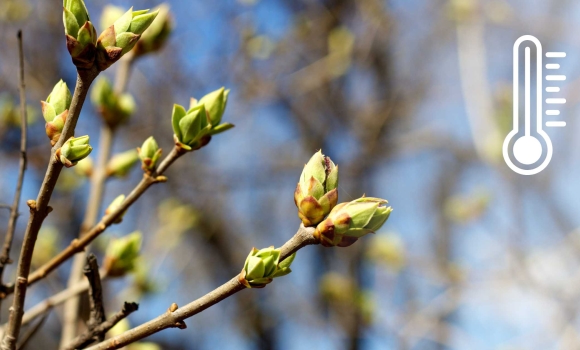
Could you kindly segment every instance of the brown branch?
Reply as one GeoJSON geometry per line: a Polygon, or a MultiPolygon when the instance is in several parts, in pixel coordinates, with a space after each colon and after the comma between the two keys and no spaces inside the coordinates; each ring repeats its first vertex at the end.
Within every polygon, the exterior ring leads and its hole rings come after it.
{"type": "Polygon", "coordinates": [[[1,350],[14,350],[19,333],[24,309],[24,302],[28,284],[28,279],[35,242],[39,231],[45,218],[52,209],[48,205],[53,191],[63,166],[55,157],[55,152],[73,135],[80,113],[91,83],[98,74],[97,67],[90,70],[77,70],[77,81],[69,111],[69,115],[65,123],[61,136],[52,149],[47,170],[36,201],[30,200],[26,203],[30,206],[30,216],[26,229],[17,270],[13,303],[10,309],[8,326],[1,345],[1,350]]]}
{"type": "MultiPolygon", "coordinates": [[[[89,283],[90,318],[87,325],[89,331],[93,331],[97,326],[106,321],[106,319],[103,301],[103,295],[100,275],[96,258],[94,254],[90,254],[87,258],[87,264],[84,269],[84,273],[89,283]]],[[[104,340],[104,335],[100,335],[94,340],[100,341],[104,340]]]]}
{"type": "MultiPolygon", "coordinates": [[[[197,314],[214,305],[245,288],[239,281],[239,277],[235,276],[234,278],[202,297],[180,308],[174,304],[163,314],[154,319],[121,334],[91,347],[86,350],[106,350],[122,348],[127,345],[168,328],[186,328],[184,320],[197,314]]],[[[280,261],[282,261],[298,250],[308,245],[318,244],[318,242],[313,236],[314,228],[306,228],[301,225],[297,233],[280,248],[281,252],[280,261]]]]}
{"type": "Polygon", "coordinates": [[[6,265],[11,263],[10,252],[13,240],[17,219],[19,215],[18,211],[18,207],[20,203],[22,189],[24,176],[27,164],[26,147],[27,149],[27,121],[26,100],[24,74],[24,58],[22,38],[22,31],[18,30],[18,41],[19,63],[20,66],[19,73],[20,111],[21,133],[19,171],[16,189],[14,196],[13,203],[10,209],[10,216],[3,247],[0,257],[0,283],[2,285],[4,269],[6,265]]]}
{"type": "Polygon", "coordinates": [[[74,339],[72,343],[62,349],[66,350],[70,350],[81,349],[92,343],[97,337],[104,337],[105,334],[119,322],[125,318],[133,312],[138,310],[138,304],[133,302],[125,302],[122,309],[107,320],[103,322],[94,328],[82,334],[75,339],[74,339]]]}

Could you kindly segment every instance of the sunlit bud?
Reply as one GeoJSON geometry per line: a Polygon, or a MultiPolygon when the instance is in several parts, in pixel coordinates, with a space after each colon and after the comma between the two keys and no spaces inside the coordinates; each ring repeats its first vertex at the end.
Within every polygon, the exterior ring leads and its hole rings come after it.
{"type": "Polygon", "coordinates": [[[338,200],[338,168],[329,157],[324,156],[320,150],[311,157],[311,158],[304,168],[296,188],[294,196],[295,203],[298,209],[298,215],[305,226],[313,226],[322,221],[335,206],[338,200]]]}
{"type": "Polygon", "coordinates": [[[329,247],[334,246],[345,247],[350,245],[366,234],[374,232],[380,228],[388,218],[393,208],[382,206],[388,202],[381,198],[363,197],[353,201],[337,205],[330,213],[326,219],[317,226],[314,235],[320,242],[324,246],[329,247]]]}
{"type": "Polygon", "coordinates": [[[200,106],[204,106],[211,127],[208,133],[210,136],[221,133],[234,127],[234,125],[230,123],[221,123],[222,118],[226,107],[229,91],[223,87],[202,97],[199,101],[193,98],[191,99],[190,110],[200,106]]]}
{"type": "Polygon", "coordinates": [[[140,232],[136,231],[124,237],[112,239],[107,248],[104,263],[104,268],[108,275],[112,277],[124,276],[127,273],[132,272],[135,268],[135,263],[139,256],[142,242],[142,236],[140,232]]]}
{"type": "Polygon", "coordinates": [[[198,103],[205,105],[206,110],[209,115],[210,120],[212,125],[216,126],[220,124],[221,120],[227,104],[227,100],[230,89],[227,90],[223,87],[206,95],[201,98],[198,103]]]}
{"type": "Polygon", "coordinates": [[[46,121],[45,129],[53,147],[59,139],[65,124],[72,98],[70,91],[65,83],[61,79],[54,87],[52,91],[47,98],[46,101],[41,101],[41,105],[42,113],[46,121]]]}
{"type": "Polygon", "coordinates": [[[138,162],[139,158],[138,152],[134,149],[132,149],[127,151],[114,155],[109,161],[107,165],[106,172],[108,176],[123,177],[127,175],[134,165],[138,162]]]}
{"type": "Polygon", "coordinates": [[[211,126],[205,108],[201,105],[196,106],[186,111],[183,106],[175,104],[173,108],[172,117],[172,123],[176,144],[180,146],[183,149],[189,151],[200,148],[203,144],[207,144],[209,142],[211,126]]]}
{"type": "Polygon", "coordinates": [[[145,140],[145,141],[141,147],[137,149],[140,158],[142,163],[143,170],[148,171],[155,169],[157,162],[161,155],[163,151],[159,148],[155,139],[152,136],[145,140]]]}
{"type": "Polygon", "coordinates": [[[156,8],[159,12],[152,24],[144,31],[134,50],[137,56],[156,51],[160,49],[166,42],[173,29],[173,22],[169,7],[165,2],[156,8]]]}
{"type": "Polygon", "coordinates": [[[89,15],[83,0],[63,0],[63,19],[67,43],[67,48],[72,58],[74,64],[81,69],[87,69],[93,67],[95,56],[95,48],[97,40],[97,34],[93,25],[90,21],[89,15]]]}
{"type": "MultiPolygon", "coordinates": [[[[109,215],[116,211],[116,210],[120,208],[125,199],[125,195],[121,194],[121,195],[117,196],[110,204],[105,211],[105,215],[109,215]]],[[[116,224],[122,222],[123,217],[125,213],[124,211],[114,222],[116,224]]]]}
{"type": "Polygon", "coordinates": [[[239,281],[248,288],[262,288],[273,280],[273,278],[280,277],[291,273],[290,266],[295,257],[296,252],[280,263],[279,261],[280,255],[280,249],[276,249],[272,246],[270,247],[259,250],[255,248],[252,249],[245,262],[244,267],[239,277],[239,281]]]}
{"type": "Polygon", "coordinates": [[[92,175],[93,169],[93,161],[91,157],[86,157],[78,162],[74,168],[76,174],[80,176],[90,177],[92,175]]]}
{"type": "Polygon", "coordinates": [[[141,35],[151,24],[157,15],[159,11],[149,12],[149,10],[143,10],[135,11],[131,8],[119,18],[110,26],[102,32],[97,41],[97,64],[100,70],[104,70],[114,63],[123,55],[131,50],[135,46],[141,35]]]}
{"type": "Polygon", "coordinates": [[[105,77],[99,77],[94,84],[91,94],[91,100],[95,107],[108,125],[112,127],[115,127],[124,122],[134,113],[135,107],[135,103],[131,95],[127,93],[121,94],[115,93],[109,80],[105,77]]]}
{"type": "Polygon", "coordinates": [[[57,150],[55,155],[65,167],[71,167],[77,164],[77,162],[87,157],[91,153],[92,149],[89,143],[89,135],[77,137],[78,138],[72,137],[65,142],[62,147],[57,150]]]}

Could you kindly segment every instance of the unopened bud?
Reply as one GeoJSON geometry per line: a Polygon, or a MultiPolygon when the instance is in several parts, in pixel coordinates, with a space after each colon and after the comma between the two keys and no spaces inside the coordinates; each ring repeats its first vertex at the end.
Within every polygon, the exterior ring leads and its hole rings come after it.
{"type": "Polygon", "coordinates": [[[105,77],[100,77],[95,81],[91,94],[91,100],[107,124],[111,127],[115,127],[126,121],[135,110],[135,103],[133,98],[129,93],[119,94],[115,93],[109,80],[105,77]]]}
{"type": "Polygon", "coordinates": [[[328,247],[334,246],[345,247],[352,244],[365,235],[376,231],[384,224],[392,212],[392,208],[383,206],[387,201],[379,198],[363,197],[353,201],[337,205],[330,213],[327,218],[318,225],[314,234],[319,240],[322,245],[328,247]]]}
{"type": "Polygon", "coordinates": [[[139,156],[140,160],[141,158],[142,166],[143,170],[148,171],[155,169],[157,162],[161,155],[163,151],[159,148],[155,139],[151,136],[152,137],[147,138],[141,147],[137,149],[139,156]]]}
{"type": "Polygon", "coordinates": [[[124,237],[112,239],[107,248],[104,263],[104,268],[108,275],[112,277],[117,277],[125,275],[127,273],[131,272],[135,269],[136,261],[139,257],[142,241],[142,236],[140,232],[136,231],[124,237]]]}
{"type": "Polygon", "coordinates": [[[73,62],[78,68],[84,69],[88,69],[93,66],[95,58],[95,50],[97,39],[97,34],[93,25],[90,21],[89,15],[83,0],[64,0],[63,5],[63,20],[64,24],[68,50],[71,55],[73,62]]]}
{"type": "Polygon", "coordinates": [[[46,133],[50,140],[52,145],[54,146],[60,137],[66,121],[72,98],[70,91],[65,83],[61,79],[54,87],[52,91],[47,98],[46,101],[41,101],[42,113],[46,122],[45,128],[46,133]]]}
{"type": "Polygon", "coordinates": [[[114,155],[109,161],[107,165],[106,172],[108,176],[123,177],[127,175],[134,165],[138,162],[139,158],[138,152],[134,149],[132,149],[127,151],[114,155]]]}
{"type": "MultiPolygon", "coordinates": [[[[120,208],[125,199],[125,195],[121,194],[122,195],[117,196],[110,204],[105,211],[105,215],[109,215],[111,214],[120,208]]],[[[117,224],[121,222],[125,213],[124,211],[113,223],[117,224]]]]}
{"type": "Polygon", "coordinates": [[[295,203],[298,209],[298,215],[305,226],[314,226],[323,220],[337,204],[338,198],[338,168],[329,157],[324,156],[320,150],[311,157],[311,158],[304,168],[296,188],[294,196],[295,203]]]}
{"type": "Polygon", "coordinates": [[[283,276],[291,273],[290,266],[295,257],[296,252],[283,261],[279,263],[280,253],[280,249],[276,249],[272,246],[260,250],[253,248],[246,260],[242,271],[239,278],[240,282],[241,283],[248,288],[263,288],[267,284],[271,282],[274,278],[283,276]]]}
{"type": "Polygon", "coordinates": [[[97,43],[97,64],[100,70],[104,70],[114,63],[122,56],[129,51],[135,46],[141,35],[150,25],[158,14],[159,10],[152,12],[148,10],[143,10],[135,11],[131,8],[115,21],[113,25],[104,30],[98,38],[97,43]]]}
{"type": "Polygon", "coordinates": [[[78,137],[72,137],[65,142],[62,147],[57,150],[55,155],[59,161],[67,167],[71,167],[77,164],[77,162],[87,157],[91,153],[92,149],[89,143],[89,135],[78,137]]]}

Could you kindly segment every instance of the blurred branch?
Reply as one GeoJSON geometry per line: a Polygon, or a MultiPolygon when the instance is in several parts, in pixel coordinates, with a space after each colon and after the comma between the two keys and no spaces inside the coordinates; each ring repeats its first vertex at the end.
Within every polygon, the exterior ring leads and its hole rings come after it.
{"type": "MultiPolygon", "coordinates": [[[[26,150],[27,146],[27,121],[26,100],[24,74],[24,57],[22,39],[22,31],[20,30],[17,35],[18,39],[18,47],[20,68],[19,72],[20,112],[21,135],[20,146],[20,158],[18,178],[12,206],[10,208],[10,216],[8,226],[0,259],[0,284],[2,284],[4,269],[6,265],[11,263],[10,252],[12,244],[17,220],[19,215],[18,208],[20,201],[23,183],[27,162],[26,150]]],[[[1,306],[1,298],[0,303],[1,306]]]]}
{"type": "MultiPolygon", "coordinates": [[[[105,188],[105,183],[108,177],[106,169],[110,158],[116,128],[107,123],[103,123],[100,133],[99,144],[99,151],[93,173],[90,178],[91,184],[85,214],[78,237],[82,237],[87,231],[96,224],[98,215],[102,205],[103,196],[105,188]]],[[[63,326],[61,341],[61,347],[71,342],[74,337],[78,334],[78,326],[80,296],[76,296],[65,302],[63,326]]],[[[120,60],[118,69],[115,80],[114,93],[119,95],[125,91],[133,62],[133,54],[128,54],[120,60]]],[[[80,254],[74,257],[69,277],[68,286],[73,286],[82,278],[81,274],[85,265],[85,254],[80,254]]]]}
{"type": "MultiPolygon", "coordinates": [[[[236,276],[224,284],[200,298],[180,308],[174,303],[167,312],[150,321],[143,324],[112,338],[88,348],[90,350],[118,349],[153,334],[168,328],[186,328],[184,320],[197,314],[242,290],[247,288],[239,282],[239,276],[236,276]]],[[[280,261],[284,260],[292,254],[302,248],[308,245],[318,244],[318,240],[313,235],[315,229],[311,227],[306,228],[301,225],[296,234],[281,247],[280,261]]]]}

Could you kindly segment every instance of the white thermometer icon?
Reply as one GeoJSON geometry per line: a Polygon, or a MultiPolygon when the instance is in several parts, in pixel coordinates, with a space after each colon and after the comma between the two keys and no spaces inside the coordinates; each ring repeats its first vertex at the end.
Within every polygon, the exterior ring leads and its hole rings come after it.
{"type": "MultiPolygon", "coordinates": [[[[526,35],[519,38],[515,43],[513,49],[513,128],[504,140],[503,147],[503,154],[506,164],[515,172],[522,175],[534,175],[546,168],[552,157],[553,150],[551,141],[548,135],[543,129],[543,86],[542,45],[538,39],[530,35],[526,35]],[[520,97],[522,92],[520,88],[520,54],[523,48],[524,58],[523,62],[524,88],[523,95],[524,103],[523,128],[520,127],[520,97]],[[535,129],[532,128],[532,98],[536,105],[534,116],[535,122],[535,129]],[[536,97],[532,96],[532,74],[535,78],[536,97]],[[532,48],[535,53],[535,74],[532,66],[532,48]]],[[[557,75],[548,75],[545,80],[552,81],[565,81],[565,76],[557,75]]],[[[547,98],[546,104],[559,104],[566,103],[565,99],[547,98]]],[[[564,127],[566,122],[550,121],[545,124],[549,127],[564,127]]],[[[565,57],[565,53],[551,52],[546,54],[547,57],[565,57]]],[[[551,86],[546,88],[546,92],[560,92],[560,87],[551,86]]],[[[559,115],[559,110],[547,110],[547,116],[559,115]]],[[[546,69],[560,69],[559,64],[547,64],[546,69]]]]}

